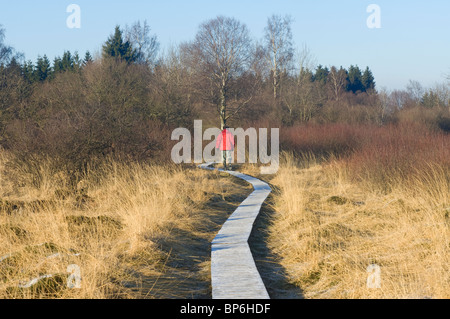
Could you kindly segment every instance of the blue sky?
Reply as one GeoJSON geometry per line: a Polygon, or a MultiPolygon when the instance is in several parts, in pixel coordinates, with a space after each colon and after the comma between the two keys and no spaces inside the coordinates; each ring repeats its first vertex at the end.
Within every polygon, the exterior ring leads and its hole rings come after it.
{"type": "Polygon", "coordinates": [[[272,14],[291,15],[293,19],[293,33],[295,46],[299,48],[306,44],[318,63],[327,66],[333,65],[347,67],[353,64],[364,68],[368,65],[373,72],[379,88],[404,89],[410,79],[419,81],[425,86],[431,86],[438,82],[444,82],[446,74],[450,74],[450,0],[430,0],[426,1],[384,0],[270,0],[192,0],[188,1],[174,0],[130,0],[124,1],[108,0],[24,0],[8,1],[2,0],[0,7],[0,22],[6,30],[5,42],[24,53],[27,60],[36,60],[37,56],[46,54],[52,61],[55,56],[63,54],[64,50],[77,51],[83,56],[86,50],[97,53],[117,24],[123,26],[139,20],[147,20],[161,44],[162,49],[193,39],[201,22],[219,15],[232,16],[246,24],[255,39],[261,39],[267,19],[272,14]],[[65,9],[72,3],[81,6],[81,29],[69,29],[65,23],[69,14],[65,9]],[[370,14],[365,11],[370,4],[377,4],[381,9],[381,29],[368,29],[366,22],[370,14]]]}

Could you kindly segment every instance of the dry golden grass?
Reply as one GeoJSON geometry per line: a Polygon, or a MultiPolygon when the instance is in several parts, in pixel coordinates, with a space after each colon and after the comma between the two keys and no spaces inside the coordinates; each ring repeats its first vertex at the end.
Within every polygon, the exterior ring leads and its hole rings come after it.
{"type": "MultiPolygon", "coordinates": [[[[32,176],[28,176],[22,171],[15,171],[5,165],[12,160],[2,151],[0,161],[1,182],[0,187],[0,269],[0,298],[135,298],[184,297],[176,288],[177,283],[169,283],[161,279],[170,267],[169,263],[174,245],[164,243],[181,241],[180,234],[194,242],[204,239],[208,244],[219,226],[226,218],[226,212],[218,210],[215,223],[210,215],[212,210],[206,210],[204,205],[214,199],[222,200],[232,193],[233,182],[229,179],[222,179],[219,174],[188,168],[142,164],[127,164],[107,160],[102,167],[88,173],[78,184],[75,191],[69,187],[69,176],[51,171],[46,161],[38,164],[41,180],[38,188],[31,183],[32,176]],[[78,265],[81,273],[81,289],[67,289],[66,284],[68,276],[67,267],[72,264],[78,265]],[[52,273],[53,277],[42,280],[30,289],[17,287],[22,283],[46,274],[52,273]],[[19,186],[15,181],[18,174],[23,182],[19,186]],[[165,286],[158,287],[163,281],[165,286]]],[[[201,255],[196,260],[198,278],[209,288],[209,264],[207,260],[208,246],[197,248],[206,252],[196,252],[185,242],[179,242],[186,255],[201,255]]]]}
{"type": "MultiPolygon", "coordinates": [[[[42,161],[37,166],[40,178],[39,187],[33,186],[33,176],[5,165],[12,160],[3,151],[0,156],[0,274],[0,298],[208,298],[210,291],[209,244],[229,214],[252,191],[251,187],[222,173],[172,166],[165,166],[107,161],[101,167],[89,172],[74,189],[69,186],[70,177],[64,174],[52,172],[50,162],[42,161]],[[76,264],[81,272],[81,289],[67,289],[66,284],[69,274],[66,267],[76,264]],[[31,288],[18,288],[19,284],[45,274],[53,275],[31,288]]],[[[277,256],[291,283],[301,288],[305,298],[448,298],[450,289],[449,252],[450,219],[449,172],[443,167],[432,165],[405,180],[395,173],[390,181],[389,193],[369,182],[354,181],[349,166],[337,161],[319,164],[311,155],[298,158],[283,153],[279,173],[271,176],[260,176],[257,165],[245,165],[236,169],[269,181],[275,187],[272,197],[274,212],[268,225],[268,246],[277,256]],[[381,288],[368,288],[366,283],[368,276],[367,267],[372,264],[381,266],[381,288]]]]}
{"type": "Polygon", "coordinates": [[[449,171],[443,167],[433,166],[418,173],[406,183],[399,177],[393,176],[390,184],[392,191],[386,194],[367,183],[354,183],[344,164],[337,162],[321,165],[312,159],[296,160],[293,156],[286,155],[283,160],[278,175],[271,181],[281,189],[274,197],[276,215],[270,228],[269,245],[280,256],[282,265],[286,268],[291,281],[300,286],[306,298],[450,298],[450,210],[449,171]],[[367,281],[368,276],[367,267],[373,263],[380,267],[381,288],[368,288],[367,281]]]}

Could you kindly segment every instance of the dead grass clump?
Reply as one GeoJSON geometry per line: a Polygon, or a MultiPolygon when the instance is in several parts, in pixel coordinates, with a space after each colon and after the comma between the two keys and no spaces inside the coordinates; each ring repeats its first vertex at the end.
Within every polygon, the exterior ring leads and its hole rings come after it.
{"type": "Polygon", "coordinates": [[[73,177],[50,169],[52,165],[44,162],[36,165],[40,173],[40,183],[34,183],[32,177],[20,171],[13,171],[14,165],[7,165],[13,158],[2,152],[0,160],[0,173],[3,177],[0,183],[0,242],[0,298],[132,298],[152,295],[152,290],[158,279],[167,269],[165,265],[171,252],[162,251],[159,242],[175,242],[180,230],[194,238],[200,224],[207,225],[207,221],[199,222],[207,217],[196,213],[211,197],[216,195],[229,196],[220,178],[204,178],[212,173],[199,170],[192,170],[177,166],[161,166],[139,163],[129,163],[107,160],[93,170],[88,169],[85,175],[77,177],[79,184],[73,187],[73,177]],[[67,284],[74,275],[69,265],[76,265],[80,272],[81,283],[80,288],[68,288],[67,284]],[[11,180],[21,174],[21,182],[19,186],[11,180]],[[143,283],[146,277],[153,278],[153,283],[143,283]]]}
{"type": "Polygon", "coordinates": [[[433,164],[429,170],[423,170],[405,179],[392,181],[389,192],[381,192],[378,187],[366,187],[367,183],[357,183],[344,165],[316,165],[312,162],[302,170],[288,164],[296,161],[286,159],[272,182],[280,188],[280,193],[276,195],[274,207],[277,212],[274,222],[270,228],[270,246],[277,252],[289,274],[291,282],[300,286],[306,298],[448,298],[450,289],[449,263],[450,259],[449,248],[450,231],[448,219],[448,210],[450,197],[448,169],[433,164]],[[373,263],[379,267],[380,288],[371,287],[367,283],[373,263]]]}

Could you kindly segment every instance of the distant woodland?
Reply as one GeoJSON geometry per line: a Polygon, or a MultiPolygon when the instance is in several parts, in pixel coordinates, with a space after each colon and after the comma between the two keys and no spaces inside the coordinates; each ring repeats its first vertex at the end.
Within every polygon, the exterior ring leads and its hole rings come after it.
{"type": "Polygon", "coordinates": [[[285,133],[295,128],[319,125],[363,125],[382,126],[403,123],[419,123],[431,131],[450,132],[450,89],[446,83],[425,89],[418,81],[411,81],[405,90],[380,89],[369,66],[325,66],[318,63],[305,45],[301,50],[294,47],[290,17],[274,15],[268,18],[263,38],[255,40],[244,23],[233,18],[220,16],[202,23],[195,37],[165,52],[161,52],[157,35],[153,34],[148,23],[139,21],[129,26],[117,26],[102,45],[102,51],[96,54],[65,51],[52,61],[44,54],[35,61],[28,61],[18,48],[11,48],[5,41],[7,30],[0,28],[0,146],[11,151],[25,166],[42,157],[52,157],[57,167],[73,172],[82,171],[98,159],[108,155],[135,160],[167,161],[170,151],[170,132],[177,127],[191,128],[195,119],[202,119],[207,126],[218,127],[225,124],[232,127],[281,127],[282,146],[286,149],[295,148],[295,135],[285,133]]]}

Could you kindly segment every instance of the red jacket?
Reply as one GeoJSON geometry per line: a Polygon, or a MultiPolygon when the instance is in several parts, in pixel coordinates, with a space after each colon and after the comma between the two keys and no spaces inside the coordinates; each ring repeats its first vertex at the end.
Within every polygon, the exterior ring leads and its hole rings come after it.
{"type": "Polygon", "coordinates": [[[234,140],[234,136],[231,132],[226,129],[225,128],[217,138],[216,144],[216,148],[220,149],[222,151],[230,150],[234,150],[235,143],[234,140]]]}

